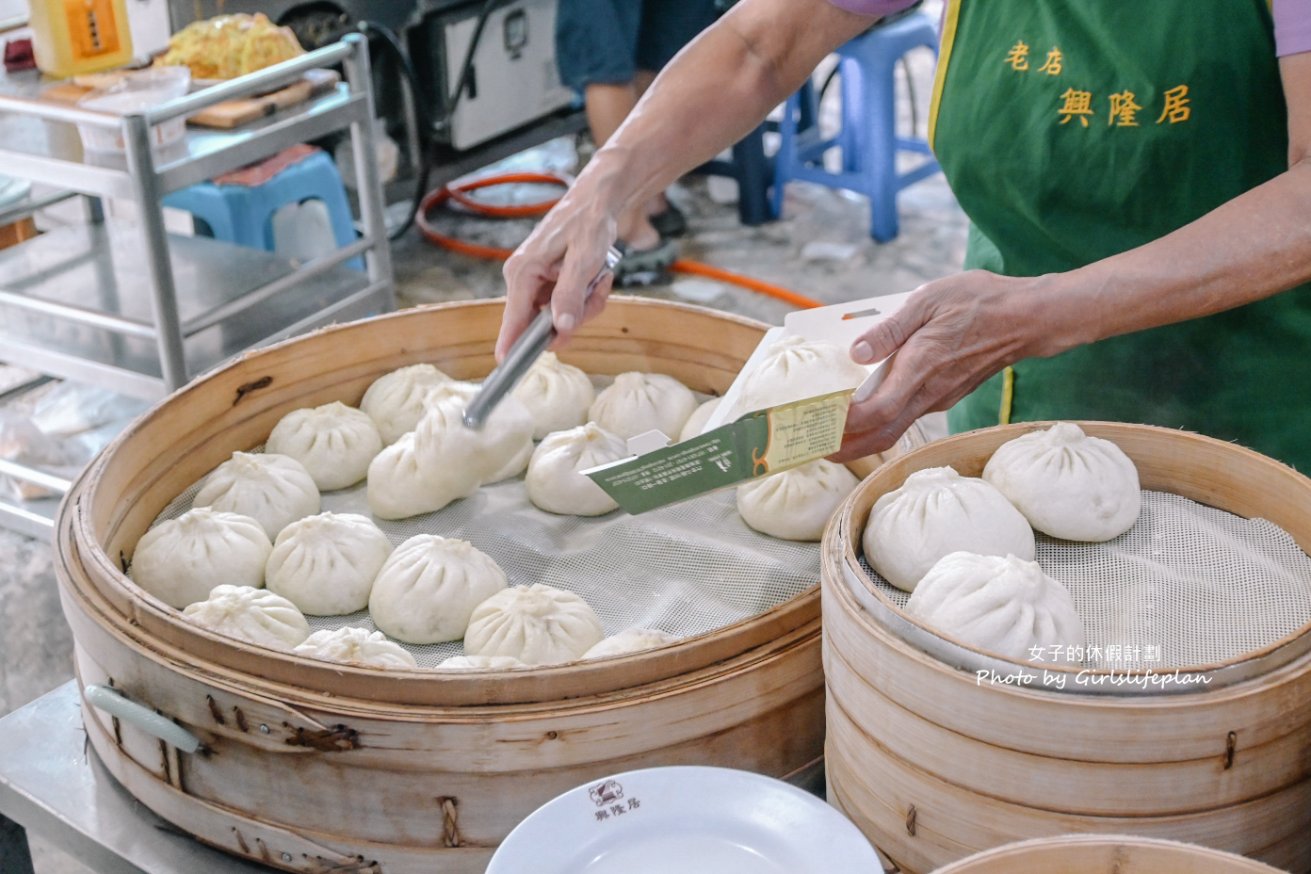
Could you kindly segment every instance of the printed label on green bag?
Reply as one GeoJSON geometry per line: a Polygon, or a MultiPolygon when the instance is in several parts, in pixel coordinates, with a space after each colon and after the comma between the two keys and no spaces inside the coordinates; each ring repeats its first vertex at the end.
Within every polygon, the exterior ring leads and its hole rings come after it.
{"type": "Polygon", "coordinates": [[[849,389],[752,413],[697,437],[625,461],[583,471],[630,514],[637,514],[828,456],[840,448],[851,393],[849,389]]]}

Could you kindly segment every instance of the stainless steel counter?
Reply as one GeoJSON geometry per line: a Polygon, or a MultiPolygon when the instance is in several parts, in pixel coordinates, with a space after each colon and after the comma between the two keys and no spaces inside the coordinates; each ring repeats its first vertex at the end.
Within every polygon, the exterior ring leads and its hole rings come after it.
{"type": "Polygon", "coordinates": [[[211,874],[267,874],[271,869],[247,862],[200,844],[150,812],[121,787],[99,762],[84,735],[76,681],[70,681],[0,720],[0,871],[4,874],[32,874],[24,830],[36,834],[100,874],[179,874],[184,871],[211,874]]]}

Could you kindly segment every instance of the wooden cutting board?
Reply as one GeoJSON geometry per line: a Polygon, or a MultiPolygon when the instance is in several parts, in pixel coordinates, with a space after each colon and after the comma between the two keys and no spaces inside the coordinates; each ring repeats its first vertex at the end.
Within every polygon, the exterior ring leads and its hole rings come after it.
{"type": "MultiPolygon", "coordinates": [[[[280,110],[300,104],[335,87],[341,78],[334,70],[308,70],[301,78],[288,85],[268,93],[248,98],[221,102],[187,118],[188,124],[212,128],[231,129],[267,116],[280,110]]],[[[41,94],[43,99],[75,104],[93,89],[70,80],[45,88],[41,94]]]]}
{"type": "Polygon", "coordinates": [[[280,89],[266,94],[244,99],[223,101],[187,118],[189,124],[206,127],[229,129],[263,118],[280,110],[303,103],[320,94],[327,92],[337,85],[339,77],[335,70],[308,70],[300,79],[280,89]]]}

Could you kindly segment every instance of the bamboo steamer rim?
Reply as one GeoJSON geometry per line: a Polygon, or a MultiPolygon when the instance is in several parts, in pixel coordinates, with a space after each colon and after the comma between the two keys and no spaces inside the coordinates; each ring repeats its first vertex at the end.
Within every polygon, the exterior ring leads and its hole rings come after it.
{"type": "MultiPolygon", "coordinates": [[[[468,672],[372,668],[324,661],[247,644],[201,627],[134,584],[104,546],[114,539],[128,511],[116,509],[123,500],[104,491],[104,483],[119,459],[147,439],[153,421],[165,411],[235,389],[231,409],[241,410],[244,402],[280,385],[279,367],[288,372],[306,349],[330,344],[375,350],[371,361],[384,362],[366,381],[407,364],[447,360],[450,347],[399,348],[382,337],[413,334],[413,325],[440,325],[444,319],[471,321],[484,329],[481,335],[464,333],[455,349],[478,349],[455,360],[491,360],[491,345],[505,302],[498,299],[428,305],[327,327],[244,354],[184,386],[131,422],[82,473],[61,503],[56,520],[55,545],[61,555],[71,556],[83,573],[71,575],[71,586],[86,584],[113,607],[101,616],[147,646],[156,636],[203,662],[328,694],[401,705],[494,705],[557,701],[561,698],[610,693],[672,678],[739,656],[745,651],[819,619],[818,583],[768,611],[663,647],[607,659],[523,669],[468,672]],[[252,380],[245,377],[265,367],[271,371],[252,380]],[[114,508],[109,519],[97,514],[105,506],[114,508]]],[[[727,361],[736,342],[743,345],[735,364],[739,367],[769,327],[753,319],[682,303],[614,295],[601,315],[580,328],[577,338],[626,348],[630,354],[650,354],[654,365],[665,363],[642,347],[659,342],[692,356],[699,350],[674,339],[643,334],[662,319],[713,325],[717,353],[727,361]]],[[[263,406],[249,405],[247,417],[275,419],[298,404],[264,401],[263,406]]],[[[184,435],[203,445],[206,422],[184,435]]],[[[151,520],[162,510],[166,500],[146,509],[151,520]]],[[[701,364],[694,356],[675,359],[688,366],[701,364]]],[[[167,474],[157,470],[141,492],[167,474]]],[[[359,370],[358,363],[345,361],[341,370],[359,370]]],[[[427,329],[422,337],[440,336],[442,331],[427,329]]],[[[575,346],[575,357],[594,354],[575,346]]]]}
{"type": "MultiPolygon", "coordinates": [[[[877,498],[900,487],[912,472],[932,467],[950,466],[963,476],[979,476],[984,463],[1000,445],[1024,434],[1052,427],[1056,420],[996,426],[963,433],[915,449],[881,465],[856,488],[832,517],[824,533],[824,566],[876,625],[957,670],[990,669],[1005,673],[1022,668],[1034,671],[1034,665],[980,648],[934,628],[902,610],[874,583],[859,562],[858,548],[872,507],[877,498]]],[[[1279,512],[1259,515],[1289,532],[1302,550],[1311,553],[1311,479],[1272,458],[1237,445],[1195,433],[1157,426],[1114,422],[1069,420],[1088,435],[1113,441],[1136,463],[1143,489],[1167,491],[1245,518],[1255,518],[1259,511],[1242,490],[1261,493],[1262,486],[1276,484],[1288,490],[1285,496],[1268,495],[1279,512]],[[1193,480],[1160,482],[1158,469],[1145,462],[1179,464],[1178,458],[1205,458],[1193,480]]],[[[1307,622],[1281,639],[1225,662],[1170,669],[1180,677],[1210,677],[1210,683],[1177,683],[1166,689],[1112,687],[1108,684],[1047,686],[1032,691],[1072,695],[1172,695],[1196,693],[1258,677],[1311,652],[1311,622],[1307,622]]],[[[1141,677],[1160,671],[1144,670],[1092,669],[1043,663],[1042,671],[1067,675],[1141,677]]]]}
{"type": "Polygon", "coordinates": [[[1188,872],[1192,874],[1281,874],[1281,870],[1240,855],[1184,842],[1127,835],[1073,834],[1015,842],[976,854],[934,870],[933,874],[1014,874],[1018,872],[1059,870],[1065,874],[1116,874],[1121,871],[1134,872],[1159,871],[1158,865],[1169,865],[1168,872],[1188,872]]]}

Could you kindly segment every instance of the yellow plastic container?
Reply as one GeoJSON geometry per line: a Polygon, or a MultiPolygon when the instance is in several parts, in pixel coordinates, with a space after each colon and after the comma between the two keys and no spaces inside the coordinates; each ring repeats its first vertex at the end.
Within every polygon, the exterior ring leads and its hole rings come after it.
{"type": "Polygon", "coordinates": [[[61,78],[108,69],[126,64],[132,57],[132,48],[125,0],[30,0],[30,19],[36,64],[44,73],[61,78]]]}

